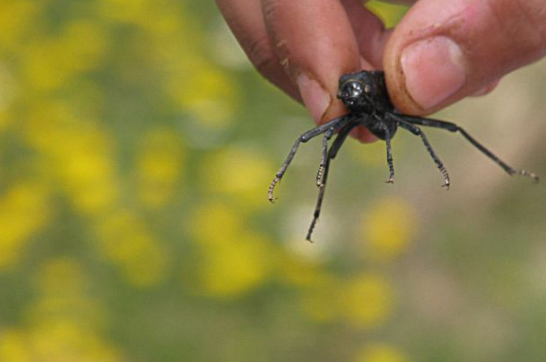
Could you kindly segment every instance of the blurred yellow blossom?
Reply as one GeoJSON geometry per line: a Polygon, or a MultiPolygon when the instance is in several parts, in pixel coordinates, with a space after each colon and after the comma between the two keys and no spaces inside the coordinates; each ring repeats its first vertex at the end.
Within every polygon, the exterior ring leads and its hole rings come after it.
{"type": "Polygon", "coordinates": [[[12,69],[0,60],[0,133],[10,120],[10,114],[11,107],[16,99],[18,94],[20,90],[15,77],[12,69]]]}
{"type": "Polygon", "coordinates": [[[225,148],[220,151],[215,153],[202,163],[201,172],[204,187],[213,192],[236,196],[239,203],[254,206],[268,206],[265,196],[264,186],[270,183],[270,175],[273,167],[257,150],[250,148],[232,147],[230,148],[225,148]],[[264,198],[255,197],[260,194],[264,195],[264,198]]]}
{"type": "Polygon", "coordinates": [[[348,147],[350,152],[355,158],[359,162],[366,166],[380,167],[384,167],[385,164],[386,154],[385,144],[382,142],[376,142],[369,144],[364,145],[358,142],[347,142],[346,147],[348,147]]]}
{"type": "Polygon", "coordinates": [[[34,39],[35,43],[30,44],[24,49],[25,53],[22,58],[23,60],[21,66],[24,69],[22,73],[25,77],[24,82],[33,89],[41,91],[52,91],[59,88],[67,82],[72,74],[66,72],[66,69],[59,64],[59,58],[63,52],[62,45],[56,40],[44,38],[46,39],[34,39]]]}
{"type": "MultiPolygon", "coordinates": [[[[329,276],[322,264],[311,260],[298,257],[291,253],[285,252],[279,255],[277,266],[277,272],[284,281],[290,284],[301,287],[323,287],[325,283],[325,280],[329,280],[329,276]]],[[[297,242],[302,242],[301,240],[297,240],[297,242]]]]}
{"type": "Polygon", "coordinates": [[[89,21],[76,21],[65,25],[65,31],[61,33],[60,38],[35,38],[26,45],[22,51],[22,63],[24,79],[28,86],[40,91],[52,91],[65,85],[81,72],[97,67],[106,50],[107,36],[99,25],[89,21]]]}
{"type": "Polygon", "coordinates": [[[67,73],[86,71],[98,67],[101,61],[108,49],[108,37],[103,25],[95,21],[85,20],[75,20],[77,21],[68,22],[65,26],[62,37],[59,41],[63,48],[63,53],[59,54],[60,57],[59,62],[67,73]]]}
{"type": "Polygon", "coordinates": [[[85,287],[86,276],[76,260],[62,257],[47,261],[38,270],[36,274],[37,299],[35,304],[31,304],[28,308],[28,324],[19,327],[3,329],[0,335],[0,361],[21,362],[32,362],[36,361],[51,362],[86,362],[93,361],[116,362],[122,361],[121,354],[118,350],[100,337],[101,321],[103,320],[98,308],[89,309],[89,305],[96,305],[95,301],[88,296],[85,287]]]}
{"type": "Polygon", "coordinates": [[[25,180],[21,180],[0,196],[0,270],[8,267],[18,262],[24,249],[30,238],[44,227],[51,216],[50,204],[49,203],[50,190],[46,184],[25,180]]]}
{"type": "Polygon", "coordinates": [[[35,323],[39,323],[46,318],[57,318],[64,319],[69,318],[74,322],[80,323],[87,326],[90,324],[94,327],[98,327],[102,325],[104,320],[104,314],[102,310],[96,302],[87,296],[88,277],[83,272],[76,260],[66,257],[59,257],[49,261],[40,269],[40,273],[36,275],[35,284],[40,297],[37,302],[30,307],[27,314],[29,320],[35,323]]]}
{"type": "Polygon", "coordinates": [[[0,360],[12,362],[88,362],[92,361],[111,362],[118,362],[123,360],[120,353],[101,338],[98,334],[84,326],[80,326],[68,320],[46,320],[25,330],[21,328],[4,330],[0,336],[0,360]]]}
{"type": "Polygon", "coordinates": [[[4,128],[4,127],[8,125],[10,121],[10,118],[8,112],[2,111],[0,111],[0,134],[1,134],[4,128]]]}
{"type": "Polygon", "coordinates": [[[86,279],[77,261],[73,259],[65,257],[61,257],[50,260],[41,267],[40,272],[36,276],[36,288],[42,295],[49,294],[53,295],[66,294],[78,295],[85,293],[85,286],[86,279]]]}
{"type": "Polygon", "coordinates": [[[261,284],[271,272],[274,255],[269,241],[263,235],[253,232],[244,222],[245,216],[232,207],[220,202],[208,202],[197,208],[189,221],[189,231],[198,243],[201,257],[199,264],[199,272],[201,276],[201,285],[205,293],[220,297],[231,297],[239,295],[251,290],[261,284]]]}
{"type": "Polygon", "coordinates": [[[99,0],[98,2],[101,16],[120,22],[134,23],[138,24],[147,21],[147,19],[155,19],[154,15],[157,8],[169,5],[170,1],[131,0],[99,0]]]}
{"type": "Polygon", "coordinates": [[[300,300],[300,304],[303,311],[313,320],[319,322],[329,322],[340,317],[341,313],[338,293],[340,292],[338,286],[338,281],[332,276],[324,274],[320,279],[320,280],[311,287],[303,290],[300,300]]]}
{"type": "Polygon", "coordinates": [[[337,288],[337,292],[339,307],[341,312],[348,323],[356,327],[363,328],[368,328],[375,327],[383,323],[390,317],[393,307],[393,294],[391,285],[383,276],[374,274],[363,274],[351,279],[342,281],[337,288]]]}
{"type": "Polygon", "coordinates": [[[394,346],[388,344],[382,343],[376,343],[368,346],[364,348],[359,352],[353,362],[406,362],[408,361],[403,353],[399,349],[394,346]]]}
{"type": "Polygon", "coordinates": [[[180,139],[173,130],[159,128],[149,131],[145,134],[139,146],[136,156],[137,188],[139,197],[144,204],[151,207],[161,207],[165,205],[173,195],[182,175],[185,155],[180,139]]]}
{"type": "Polygon", "coordinates": [[[72,105],[61,102],[50,101],[46,103],[37,103],[34,108],[30,110],[28,126],[25,130],[29,142],[40,151],[47,165],[47,169],[59,180],[61,185],[71,198],[76,208],[85,215],[96,215],[108,210],[114,206],[118,197],[118,181],[116,174],[115,155],[111,136],[95,122],[78,116],[72,105]]]}
{"type": "Polygon", "coordinates": [[[164,75],[161,80],[164,84],[165,90],[170,99],[186,113],[195,118],[200,127],[219,129],[225,128],[231,124],[239,101],[238,85],[229,73],[224,71],[210,60],[204,53],[199,51],[204,42],[202,38],[204,34],[194,22],[193,17],[185,15],[184,2],[137,0],[139,1],[115,0],[100,0],[100,12],[112,20],[134,24],[141,27],[145,31],[143,36],[150,41],[141,49],[161,71],[164,75]]]}
{"type": "Polygon", "coordinates": [[[191,112],[194,116],[198,118],[200,124],[210,128],[227,127],[232,120],[238,100],[238,92],[237,85],[231,80],[227,74],[205,64],[205,65],[192,70],[186,77],[185,81],[171,84],[171,88],[175,93],[175,98],[185,110],[191,112]]]}
{"type": "Polygon", "coordinates": [[[86,362],[90,361],[113,362],[122,361],[121,356],[119,352],[100,337],[95,331],[91,330],[86,326],[79,325],[69,320],[55,319],[57,320],[45,321],[31,328],[28,337],[28,341],[34,356],[34,361],[55,362],[86,362]]]}
{"type": "Polygon", "coordinates": [[[130,210],[119,210],[111,214],[105,215],[104,219],[97,221],[97,232],[99,251],[108,259],[117,264],[128,281],[133,285],[139,287],[149,287],[160,283],[165,279],[170,268],[170,260],[168,252],[151,231],[145,220],[130,210]]]}
{"type": "Polygon", "coordinates": [[[3,53],[9,51],[13,52],[17,51],[28,34],[32,30],[36,30],[36,26],[40,23],[40,11],[44,5],[42,1],[38,2],[29,0],[19,0],[15,1],[7,0],[2,0],[0,4],[2,10],[0,13],[0,51],[3,53]]]}
{"type": "MultiPolygon", "coordinates": [[[[271,255],[268,251],[267,240],[261,235],[255,233],[247,232],[233,238],[226,236],[225,243],[213,245],[207,244],[201,245],[202,260],[199,267],[202,280],[202,287],[206,293],[218,297],[231,297],[243,294],[255,288],[264,282],[268,276],[271,269],[270,261],[271,255]]],[[[211,225],[210,227],[215,228],[217,233],[222,234],[222,230],[218,229],[211,225]]]]}
{"type": "Polygon", "coordinates": [[[0,336],[0,361],[19,362],[34,362],[33,352],[29,346],[29,342],[23,332],[17,329],[12,329],[4,328],[0,336]]]}
{"type": "Polygon", "coordinates": [[[393,294],[391,285],[382,275],[367,273],[348,279],[341,280],[333,275],[323,274],[318,283],[304,289],[301,301],[303,309],[312,319],[321,322],[336,320],[342,320],[356,328],[373,328],[385,323],[392,313],[393,305],[393,294]]]}
{"type": "Polygon", "coordinates": [[[202,203],[193,213],[189,220],[189,229],[193,238],[205,244],[215,245],[227,243],[243,233],[246,229],[242,215],[233,208],[222,202],[217,201],[202,203]]]}
{"type": "Polygon", "coordinates": [[[396,257],[405,250],[414,237],[417,227],[417,222],[416,211],[410,204],[399,198],[383,198],[376,201],[366,212],[360,225],[359,233],[366,242],[369,249],[364,250],[366,257],[382,261],[389,261],[396,257]]]}

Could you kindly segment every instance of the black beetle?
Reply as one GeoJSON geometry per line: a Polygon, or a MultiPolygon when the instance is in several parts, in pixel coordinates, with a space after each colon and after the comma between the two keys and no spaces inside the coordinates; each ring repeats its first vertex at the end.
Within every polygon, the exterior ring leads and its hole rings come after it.
{"type": "Polygon", "coordinates": [[[309,227],[306,239],[311,241],[311,235],[320,214],[330,163],[334,158],[352,129],[358,126],[363,126],[380,139],[386,142],[389,176],[388,183],[394,183],[394,171],[391,147],[391,141],[399,127],[407,130],[415,135],[420,136],[427,150],[444,177],[444,187],[449,188],[450,181],[448,172],[428,141],[420,126],[434,127],[460,133],[473,145],[502,168],[510,175],[518,174],[532,178],[537,183],[540,178],[534,173],[524,170],[516,170],[509,166],[467,133],[465,130],[453,123],[434,119],[412,116],[398,112],[391,102],[387,90],[383,71],[361,71],[340,76],[337,96],[343,103],[350,113],[331,120],[301,135],[296,141],[269,188],[268,197],[271,202],[275,200],[273,193],[276,184],[281,180],[299,147],[300,143],[304,143],[317,136],[323,134],[322,154],[319,169],[317,173],[316,182],[320,190],[312,221],[309,227]],[[328,141],[337,133],[337,137],[329,148],[328,141]]]}

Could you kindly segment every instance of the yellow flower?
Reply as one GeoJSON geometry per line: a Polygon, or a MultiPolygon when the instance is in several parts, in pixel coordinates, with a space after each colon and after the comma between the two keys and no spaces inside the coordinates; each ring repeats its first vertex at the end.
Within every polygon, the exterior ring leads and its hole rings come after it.
{"type": "Polygon", "coordinates": [[[387,344],[381,343],[376,343],[368,346],[360,351],[355,358],[354,362],[406,362],[408,361],[404,354],[399,350],[395,347],[387,344]]]}
{"type": "MultiPolygon", "coordinates": [[[[292,254],[284,252],[279,255],[277,266],[277,272],[287,283],[302,287],[312,288],[315,287],[323,286],[326,280],[330,279],[323,267],[320,263],[311,261],[308,259],[303,259],[292,254]]],[[[297,240],[297,242],[302,242],[302,240],[297,240]]]]}
{"type": "Polygon", "coordinates": [[[304,289],[301,300],[302,308],[313,320],[321,322],[336,320],[342,320],[356,328],[372,328],[380,325],[385,322],[392,312],[393,297],[391,287],[387,280],[381,276],[373,274],[365,274],[346,280],[340,280],[332,276],[323,273],[314,284],[304,289]]]}
{"type": "Polygon", "coordinates": [[[165,205],[172,197],[180,180],[182,174],[185,154],[180,141],[173,130],[165,129],[155,129],[145,134],[137,153],[136,157],[137,167],[137,180],[138,196],[145,205],[152,207],[160,207],[165,205]]]}
{"type": "Polygon", "coordinates": [[[32,31],[36,31],[36,25],[40,23],[39,19],[43,6],[43,2],[24,0],[11,1],[1,1],[0,5],[2,9],[0,13],[0,49],[2,52],[7,51],[17,51],[23,41],[25,35],[32,31]]]}
{"type": "Polygon", "coordinates": [[[105,322],[104,313],[96,301],[87,296],[87,291],[88,279],[77,260],[66,257],[58,257],[58,258],[47,260],[36,275],[35,281],[38,298],[36,302],[29,306],[26,314],[29,321],[35,324],[39,324],[48,319],[69,319],[73,322],[83,325],[90,329],[95,329],[101,326],[105,322]]]}
{"type": "Polygon", "coordinates": [[[385,167],[386,163],[385,158],[386,153],[385,144],[382,142],[377,142],[365,145],[358,142],[347,142],[345,147],[349,149],[350,154],[354,156],[356,160],[366,166],[370,167],[385,167]]]}
{"type": "Polygon", "coordinates": [[[257,150],[250,148],[233,147],[231,148],[226,148],[212,155],[202,163],[201,172],[204,188],[213,192],[235,196],[239,203],[256,207],[260,206],[265,207],[269,206],[266,199],[267,186],[270,182],[271,172],[274,168],[265,158],[261,157],[257,150]],[[256,195],[263,195],[263,198],[256,197],[256,195]]]}
{"type": "MultiPolygon", "coordinates": [[[[7,112],[0,110],[0,135],[4,129],[9,123],[11,121],[11,117],[10,116],[7,112]]],[[[3,97],[3,95],[0,95],[0,97],[3,97]]],[[[0,104],[2,101],[3,100],[0,100],[0,104]]],[[[1,89],[0,91],[1,93],[1,89]]]]}
{"type": "Polygon", "coordinates": [[[353,279],[339,283],[341,284],[337,289],[338,300],[340,311],[349,324],[363,328],[371,328],[380,325],[385,322],[392,312],[393,304],[393,294],[389,282],[382,276],[371,274],[364,274],[353,279]]]}
{"type": "Polygon", "coordinates": [[[37,148],[46,164],[44,168],[51,172],[71,199],[77,210],[88,216],[95,216],[111,209],[118,202],[119,182],[116,171],[114,143],[110,135],[96,121],[83,118],[77,115],[72,105],[62,101],[56,102],[51,101],[46,103],[36,103],[30,111],[28,124],[25,129],[27,139],[31,145],[37,148]]]}
{"type": "Polygon", "coordinates": [[[401,199],[391,198],[388,198],[379,200],[367,210],[360,225],[359,233],[366,242],[369,249],[364,251],[365,256],[380,261],[389,261],[395,258],[406,249],[413,238],[416,230],[416,212],[411,205],[401,199]]]}
{"type": "MultiPolygon", "coordinates": [[[[270,262],[271,255],[268,251],[267,242],[262,235],[246,232],[234,238],[226,237],[225,243],[216,245],[202,244],[201,248],[202,260],[200,264],[200,272],[202,280],[202,287],[205,293],[212,296],[229,298],[241,295],[254,289],[264,282],[268,276],[271,269],[270,262]]],[[[222,234],[222,230],[216,229],[218,233],[222,234]]]]}
{"type": "Polygon", "coordinates": [[[211,202],[200,205],[195,211],[190,219],[188,227],[193,238],[204,244],[216,245],[228,243],[243,233],[246,229],[243,217],[236,209],[222,202],[211,202]]]}
{"type": "Polygon", "coordinates": [[[303,290],[300,303],[303,310],[311,319],[317,322],[328,322],[338,318],[343,313],[340,308],[338,293],[339,293],[338,282],[334,277],[325,274],[311,287],[303,290]]]}
{"type": "Polygon", "coordinates": [[[68,319],[52,319],[50,320],[45,320],[38,324],[31,327],[27,335],[27,350],[32,351],[33,361],[62,362],[86,362],[90,361],[113,362],[122,361],[120,353],[101,338],[95,331],[91,330],[85,325],[80,325],[68,319]]]}
{"type": "Polygon", "coordinates": [[[275,255],[269,241],[262,235],[252,232],[245,223],[246,216],[237,209],[221,202],[211,202],[198,207],[190,219],[188,227],[191,234],[198,243],[201,257],[199,264],[199,273],[201,277],[201,282],[199,286],[205,294],[217,297],[231,298],[242,295],[261,285],[271,272],[275,255]]]}
{"type": "Polygon", "coordinates": [[[107,37],[100,25],[92,22],[80,20],[61,25],[66,27],[58,36],[40,37],[36,36],[26,43],[19,52],[25,83],[32,88],[36,90],[49,92],[61,88],[77,77],[79,73],[98,67],[107,49],[107,37]]]}
{"type": "Polygon", "coordinates": [[[38,289],[40,293],[50,295],[79,295],[84,293],[84,287],[86,280],[81,269],[76,260],[64,257],[60,257],[49,261],[41,268],[36,280],[38,289]]]}
{"type": "Polygon", "coordinates": [[[22,332],[16,329],[3,329],[0,335],[0,361],[19,362],[34,362],[27,338],[22,332]]]}
{"type": "Polygon", "coordinates": [[[197,119],[200,127],[217,130],[226,128],[231,124],[239,101],[239,92],[237,83],[232,80],[228,74],[215,68],[204,59],[194,66],[189,73],[187,68],[179,77],[172,77],[167,85],[169,93],[175,102],[197,119]]]}
{"type": "Polygon", "coordinates": [[[102,25],[97,22],[78,20],[66,24],[61,37],[57,40],[63,47],[62,52],[59,56],[59,64],[69,73],[84,71],[98,67],[107,50],[107,41],[108,37],[102,25]]]}
{"type": "Polygon", "coordinates": [[[29,181],[20,181],[3,195],[0,196],[0,270],[13,265],[18,262],[25,247],[31,237],[39,231],[49,220],[50,214],[49,195],[50,191],[47,185],[29,181]]]}
{"type": "Polygon", "coordinates": [[[38,270],[36,274],[37,296],[36,302],[28,307],[26,313],[28,324],[17,328],[5,328],[0,335],[0,361],[27,362],[41,361],[48,362],[87,362],[92,361],[121,362],[122,358],[120,352],[101,337],[99,333],[103,319],[96,302],[86,294],[86,275],[76,260],[63,257],[46,261],[38,270]]]}
{"type": "MultiPolygon", "coordinates": [[[[154,14],[154,5],[155,1],[145,0],[98,0],[100,12],[102,17],[116,21],[131,23],[138,23],[143,22],[154,14]]],[[[157,7],[163,6],[166,3],[157,1],[162,5],[157,4],[157,7]]]]}
{"type": "Polygon", "coordinates": [[[162,282],[165,278],[170,266],[168,254],[164,247],[155,237],[143,219],[129,210],[119,210],[115,213],[106,215],[102,220],[97,221],[98,246],[105,257],[118,265],[129,282],[138,287],[150,287],[162,282]]]}

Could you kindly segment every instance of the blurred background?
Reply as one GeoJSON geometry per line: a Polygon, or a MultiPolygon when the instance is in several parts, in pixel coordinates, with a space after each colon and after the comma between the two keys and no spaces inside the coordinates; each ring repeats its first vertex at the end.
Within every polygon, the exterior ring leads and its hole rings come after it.
{"type": "MultiPolygon", "coordinates": [[[[511,178],[457,134],[430,129],[427,134],[452,175],[452,189],[444,191],[441,176],[418,138],[400,131],[394,142],[396,184],[388,186],[384,143],[365,145],[348,141],[333,164],[322,216],[311,244],[304,240],[316,199],[315,179],[321,141],[304,144],[277,192],[279,199],[273,206],[267,200],[267,188],[296,137],[314,126],[306,111],[270,85],[253,70],[211,2],[192,0],[0,0],[0,362],[68,361],[141,362],[162,361],[284,362],[535,361],[546,361],[546,187],[521,178],[511,178]]],[[[514,167],[530,169],[546,177],[546,63],[541,62],[510,75],[488,97],[465,100],[436,116],[460,124],[514,167]]],[[[373,1],[368,5],[392,27],[406,9],[373,1]]]]}

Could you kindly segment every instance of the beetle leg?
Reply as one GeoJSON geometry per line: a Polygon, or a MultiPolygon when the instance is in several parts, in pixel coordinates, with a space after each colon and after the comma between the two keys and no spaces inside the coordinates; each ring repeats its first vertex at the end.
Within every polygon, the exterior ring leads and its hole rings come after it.
{"type": "Polygon", "coordinates": [[[423,132],[420,128],[414,125],[402,118],[397,115],[389,114],[393,118],[398,121],[400,126],[416,135],[420,136],[427,150],[444,177],[444,183],[443,187],[446,187],[446,189],[449,189],[450,181],[449,175],[447,171],[442,162],[437,155],[423,132]]]}
{"type": "Polygon", "coordinates": [[[532,172],[525,170],[514,169],[500,159],[475,139],[462,128],[453,123],[434,119],[417,117],[405,115],[398,116],[413,124],[444,129],[453,132],[459,132],[475,147],[498,165],[510,175],[515,175],[515,174],[529,177],[537,183],[539,180],[539,176],[532,172]]]}
{"type": "Polygon", "coordinates": [[[389,169],[389,179],[385,182],[388,183],[394,183],[394,170],[392,152],[391,142],[392,136],[389,131],[388,127],[385,127],[385,138],[387,154],[387,161],[389,169]]]}
{"type": "Polygon", "coordinates": [[[329,129],[324,135],[323,139],[323,143],[322,154],[320,163],[316,178],[317,187],[323,187],[323,175],[325,167],[326,160],[328,157],[333,159],[339,150],[339,149],[343,143],[345,136],[341,138],[337,137],[332,146],[334,150],[333,156],[329,156],[328,146],[328,142],[334,134],[337,131],[341,129],[340,134],[344,132],[350,132],[350,130],[356,126],[356,123],[352,123],[353,119],[349,115],[345,121],[347,122],[339,123],[334,130],[334,128],[329,129]],[[340,142],[337,140],[343,140],[340,142]]]}
{"type": "Polygon", "coordinates": [[[313,231],[320,215],[321,209],[322,204],[325,192],[327,179],[328,175],[330,162],[330,158],[327,158],[324,167],[322,178],[322,185],[319,189],[319,194],[317,200],[316,206],[313,214],[313,218],[308,230],[306,237],[306,240],[312,242],[311,237],[313,231]]]}
{"type": "Polygon", "coordinates": [[[273,195],[274,189],[277,183],[281,180],[283,176],[293,159],[297,151],[300,144],[304,143],[317,136],[327,131],[333,127],[337,130],[339,128],[338,124],[345,124],[349,118],[345,116],[341,116],[311,130],[306,132],[297,139],[292,147],[292,148],[276,175],[276,176],[270,185],[268,191],[268,197],[269,201],[274,202],[275,199],[273,195]]]}
{"type": "Polygon", "coordinates": [[[330,165],[330,161],[334,159],[350,132],[358,124],[354,123],[349,123],[344,126],[340,131],[327,153],[327,156],[325,160],[323,172],[321,182],[321,186],[319,190],[319,194],[317,200],[316,206],[313,214],[313,218],[308,230],[308,232],[306,236],[306,240],[311,241],[311,236],[320,215],[322,203],[324,197],[327,179],[330,165]]]}
{"type": "Polygon", "coordinates": [[[336,156],[339,150],[343,144],[345,140],[354,127],[360,126],[359,125],[359,124],[355,122],[354,123],[350,123],[346,125],[340,130],[338,135],[329,150],[328,154],[330,159],[333,160],[336,156]]]}
{"type": "Polygon", "coordinates": [[[329,128],[324,134],[323,138],[322,153],[321,159],[318,171],[317,170],[316,181],[316,185],[320,188],[324,186],[323,182],[323,178],[325,169],[326,160],[328,156],[328,141],[330,140],[334,133],[334,128],[329,128]]]}

